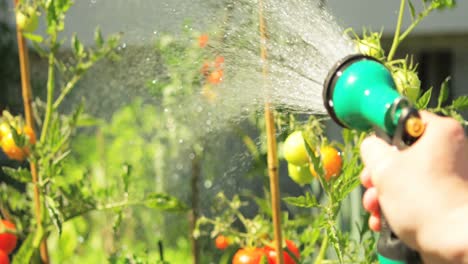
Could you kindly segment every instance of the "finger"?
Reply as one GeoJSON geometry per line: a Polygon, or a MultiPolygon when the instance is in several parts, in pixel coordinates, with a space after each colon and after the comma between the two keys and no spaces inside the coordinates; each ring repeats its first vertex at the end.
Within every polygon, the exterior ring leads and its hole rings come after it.
{"type": "Polygon", "coordinates": [[[379,216],[371,215],[369,218],[368,222],[369,226],[370,229],[376,232],[380,232],[381,228],[381,221],[379,216]]]}
{"type": "Polygon", "coordinates": [[[360,148],[361,156],[364,163],[372,173],[373,168],[382,160],[386,159],[394,155],[395,150],[393,146],[390,145],[383,140],[375,136],[370,136],[363,141],[360,148]]]}
{"type": "Polygon", "coordinates": [[[373,186],[372,182],[371,177],[370,171],[366,168],[364,168],[360,175],[360,179],[362,184],[365,188],[369,188],[373,186]]]}
{"type": "Polygon", "coordinates": [[[375,187],[371,187],[373,188],[370,188],[364,193],[363,198],[362,200],[364,209],[371,213],[372,214],[376,214],[380,212],[380,208],[378,198],[377,190],[375,187]]]}

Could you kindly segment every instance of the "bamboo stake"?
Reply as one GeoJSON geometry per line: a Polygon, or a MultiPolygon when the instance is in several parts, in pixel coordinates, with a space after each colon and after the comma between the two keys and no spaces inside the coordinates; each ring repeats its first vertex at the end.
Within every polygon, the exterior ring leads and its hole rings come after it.
{"type": "MultiPolygon", "coordinates": [[[[30,79],[29,64],[28,50],[27,49],[26,42],[22,34],[21,30],[17,26],[17,36],[18,48],[20,67],[21,79],[22,93],[25,116],[26,125],[32,128],[35,137],[32,109],[31,102],[32,104],[32,92],[30,79]]],[[[37,223],[38,228],[42,230],[41,204],[39,187],[38,186],[38,174],[36,165],[34,162],[30,162],[30,168],[32,177],[33,191],[33,196],[35,208],[35,215],[37,223]]],[[[49,259],[46,239],[42,239],[40,246],[40,251],[41,259],[43,263],[49,263],[49,259]]],[[[17,7],[19,0],[14,0],[15,7],[17,7]]]]}
{"type": "MultiPolygon", "coordinates": [[[[276,136],[274,120],[274,115],[272,111],[272,106],[267,97],[264,107],[267,137],[267,160],[270,183],[271,200],[274,232],[276,256],[276,262],[279,264],[284,264],[283,258],[281,226],[280,195],[278,169],[277,147],[276,140],[276,136]]],[[[264,77],[264,85],[266,85],[266,78],[268,73],[267,62],[267,54],[266,43],[267,39],[266,28],[263,12],[263,0],[259,0],[259,21],[261,42],[260,43],[260,49],[263,66],[262,72],[264,77]]]]}

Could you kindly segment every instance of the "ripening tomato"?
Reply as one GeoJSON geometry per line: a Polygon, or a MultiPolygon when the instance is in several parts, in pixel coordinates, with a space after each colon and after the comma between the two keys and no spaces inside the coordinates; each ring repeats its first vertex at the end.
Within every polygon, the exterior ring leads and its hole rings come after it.
{"type": "Polygon", "coordinates": [[[216,84],[222,82],[223,78],[223,70],[221,69],[217,69],[210,73],[210,74],[207,79],[209,83],[216,84]]]}
{"type": "MultiPolygon", "coordinates": [[[[0,233],[0,251],[2,251],[6,253],[6,254],[10,254],[15,248],[17,243],[17,237],[15,234],[9,233],[5,231],[6,232],[0,233]]],[[[15,224],[7,220],[3,220],[1,221],[5,228],[11,229],[12,230],[16,230],[16,228],[15,224]]]]}
{"type": "MultiPolygon", "coordinates": [[[[292,240],[285,240],[287,250],[283,248],[283,256],[284,264],[297,264],[296,259],[299,260],[300,258],[300,254],[299,250],[292,240]],[[293,256],[289,254],[293,254],[295,256],[293,256]]],[[[277,253],[274,247],[272,242],[270,245],[265,246],[265,251],[267,255],[269,264],[277,264],[277,253]]]]}
{"type": "Polygon", "coordinates": [[[309,169],[308,165],[303,166],[299,166],[289,163],[288,164],[288,173],[291,179],[298,184],[302,186],[306,184],[310,183],[313,181],[313,177],[309,169]]]}
{"type": "MultiPolygon", "coordinates": [[[[328,182],[332,177],[338,176],[341,170],[342,166],[342,159],[340,153],[334,147],[330,146],[325,146],[320,149],[320,151],[321,159],[323,168],[325,172],[325,178],[328,182]]],[[[312,175],[317,176],[317,174],[312,163],[311,163],[309,168],[312,175]]]]}
{"type": "Polygon", "coordinates": [[[229,238],[228,238],[223,235],[218,235],[215,240],[215,244],[218,249],[223,250],[227,248],[230,244],[230,242],[229,238]]]}
{"type": "Polygon", "coordinates": [[[16,13],[16,19],[18,28],[23,32],[29,33],[34,32],[37,28],[39,23],[38,14],[36,10],[32,7],[28,7],[24,10],[17,10],[16,13]]]}
{"type": "MultiPolygon", "coordinates": [[[[24,160],[27,155],[29,154],[29,150],[26,148],[21,148],[17,146],[10,128],[7,124],[3,123],[0,129],[1,137],[1,146],[5,154],[11,159],[20,161],[24,160]]],[[[30,144],[35,144],[36,140],[34,132],[31,128],[27,126],[23,128],[23,133],[22,131],[18,131],[19,134],[25,134],[30,144]]]]}
{"type": "Polygon", "coordinates": [[[259,264],[263,257],[265,253],[263,249],[257,248],[240,248],[235,254],[232,261],[232,264],[259,264]]]}
{"type": "Polygon", "coordinates": [[[203,34],[201,35],[200,35],[198,39],[198,43],[200,48],[205,48],[207,45],[209,38],[207,34],[203,34]]]}
{"type": "Polygon", "coordinates": [[[306,165],[309,161],[309,159],[305,145],[303,136],[301,131],[295,131],[287,137],[284,143],[283,148],[283,153],[285,158],[288,162],[297,166],[302,166],[306,165]]]}
{"type": "Polygon", "coordinates": [[[217,68],[221,67],[224,62],[224,57],[222,56],[217,56],[214,61],[215,65],[216,69],[217,68]]]}
{"type": "Polygon", "coordinates": [[[0,264],[10,264],[9,258],[7,253],[4,253],[6,252],[0,250],[0,264]]]}

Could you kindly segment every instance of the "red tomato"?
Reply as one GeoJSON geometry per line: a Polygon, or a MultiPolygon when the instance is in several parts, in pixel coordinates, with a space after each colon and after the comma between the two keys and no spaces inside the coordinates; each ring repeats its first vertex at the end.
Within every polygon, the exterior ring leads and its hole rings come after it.
{"type": "Polygon", "coordinates": [[[256,248],[240,248],[235,254],[232,261],[232,264],[259,264],[262,259],[262,256],[264,256],[264,252],[262,249],[256,248]]]}
{"type": "Polygon", "coordinates": [[[3,251],[0,250],[0,264],[10,264],[9,257],[8,259],[8,254],[3,251]]]}
{"type": "MultiPolygon", "coordinates": [[[[299,250],[293,242],[289,240],[286,240],[286,244],[287,248],[295,257],[291,256],[289,252],[284,249],[283,250],[283,256],[284,264],[296,264],[296,263],[295,259],[299,260],[300,258],[300,254],[299,250]]],[[[271,264],[277,264],[276,260],[277,254],[275,249],[271,246],[269,246],[274,244],[273,243],[264,247],[268,258],[268,263],[271,264]]]]}
{"type": "Polygon", "coordinates": [[[215,244],[218,249],[223,250],[227,248],[230,244],[230,242],[228,238],[222,235],[219,235],[216,237],[215,244]]]}
{"type": "MultiPolygon", "coordinates": [[[[4,251],[7,254],[9,254],[15,249],[17,241],[17,236],[14,234],[6,232],[4,232],[0,234],[0,251],[4,251]]],[[[6,220],[2,220],[2,225],[3,223],[4,227],[9,229],[16,230],[16,228],[15,224],[11,222],[6,220]]]]}

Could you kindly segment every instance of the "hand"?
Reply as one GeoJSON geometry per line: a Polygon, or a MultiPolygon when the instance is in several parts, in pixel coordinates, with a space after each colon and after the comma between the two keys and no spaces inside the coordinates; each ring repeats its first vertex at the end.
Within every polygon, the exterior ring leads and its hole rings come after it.
{"type": "Polygon", "coordinates": [[[463,129],[459,123],[450,118],[439,117],[426,112],[421,112],[422,118],[426,125],[426,129],[422,137],[410,147],[401,151],[374,136],[368,138],[361,144],[361,154],[365,167],[361,175],[361,180],[364,186],[368,188],[363,197],[364,208],[370,212],[369,225],[372,229],[378,231],[380,227],[380,209],[399,238],[411,247],[419,251],[429,263],[468,263],[468,225],[466,221],[468,217],[468,147],[463,129]]]}

